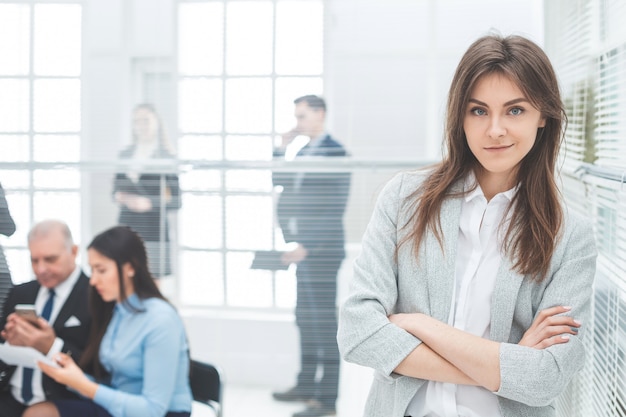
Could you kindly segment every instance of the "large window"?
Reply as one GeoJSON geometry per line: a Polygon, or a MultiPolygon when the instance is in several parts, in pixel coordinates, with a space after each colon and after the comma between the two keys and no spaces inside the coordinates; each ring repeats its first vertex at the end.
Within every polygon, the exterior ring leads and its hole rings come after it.
{"type": "Polygon", "coordinates": [[[323,93],[323,6],[321,0],[255,0],[251,1],[210,1],[180,2],[178,8],[179,136],[178,153],[180,160],[192,162],[194,170],[181,174],[182,206],[179,217],[180,278],[179,301],[186,305],[273,308],[288,308],[295,304],[295,281],[293,270],[278,272],[249,270],[254,251],[280,248],[284,243],[274,220],[274,195],[270,169],[242,169],[246,163],[270,161],[277,134],[288,131],[294,123],[293,100],[302,95],[323,93]]]}
{"type": "Polygon", "coordinates": [[[586,324],[588,355],[584,370],[574,381],[559,403],[559,416],[626,416],[626,211],[624,206],[626,199],[626,91],[626,29],[623,24],[626,18],[626,4],[618,0],[564,0],[556,2],[546,2],[548,48],[556,65],[566,101],[569,123],[566,138],[567,147],[564,157],[564,176],[566,195],[570,209],[581,213],[594,222],[599,254],[592,311],[594,319],[586,324]]]}
{"type": "Polygon", "coordinates": [[[81,4],[55,4],[26,1],[0,4],[0,115],[0,165],[0,181],[6,190],[10,210],[18,228],[10,243],[3,239],[0,243],[5,246],[15,283],[29,281],[31,276],[26,248],[26,234],[32,222],[51,217],[67,219],[72,231],[80,237],[81,209],[79,191],[81,183],[79,170],[75,165],[80,159],[81,101],[81,4]]]}

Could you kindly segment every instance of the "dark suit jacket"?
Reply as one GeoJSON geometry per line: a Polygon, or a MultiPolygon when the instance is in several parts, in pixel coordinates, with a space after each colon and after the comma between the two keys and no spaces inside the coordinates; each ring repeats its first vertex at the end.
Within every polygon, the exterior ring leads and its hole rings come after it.
{"type": "MultiPolygon", "coordinates": [[[[56,336],[64,341],[62,352],[71,352],[72,357],[77,361],[85,348],[91,323],[91,319],[88,309],[88,300],[89,278],[82,272],[70,294],[61,309],[53,325],[56,336]],[[80,322],[79,326],[65,327],[65,322],[74,315],[80,322]]],[[[16,304],[34,304],[40,285],[38,281],[34,280],[14,287],[5,301],[4,310],[8,315],[14,312],[16,304]]],[[[42,384],[47,399],[75,397],[73,393],[44,374],[42,384]]],[[[0,361],[0,389],[10,389],[10,378],[15,370],[15,366],[9,366],[0,361]]],[[[6,316],[0,319],[0,328],[4,329],[6,322],[6,316]]]]}
{"type": "MultiPolygon", "coordinates": [[[[9,268],[4,253],[3,249],[0,245],[0,318],[4,317],[3,316],[2,306],[7,295],[13,285],[9,268]]],[[[7,236],[12,236],[16,229],[16,226],[11,216],[3,188],[0,184],[0,234],[7,236]]]]}
{"type": "MultiPolygon", "coordinates": [[[[152,204],[152,209],[144,213],[133,212],[123,205],[120,209],[118,223],[132,228],[146,241],[154,242],[160,241],[161,219],[161,178],[164,177],[166,187],[171,199],[164,207],[169,210],[180,208],[180,197],[178,176],[174,174],[141,173],[137,182],[133,182],[126,173],[116,173],[114,183],[113,192],[123,192],[140,195],[149,198],[152,204]]],[[[135,146],[130,146],[119,153],[119,159],[129,159],[133,157],[135,150],[135,146]]],[[[173,159],[172,155],[164,150],[160,150],[154,153],[153,158],[164,159],[173,159]]],[[[169,241],[167,222],[167,217],[164,218],[165,224],[164,235],[165,241],[169,241]]]]}
{"type": "MultiPolygon", "coordinates": [[[[277,216],[286,242],[297,242],[303,245],[309,253],[308,257],[336,258],[343,259],[345,255],[343,218],[348,197],[350,182],[350,172],[307,172],[303,173],[281,172],[273,172],[273,185],[281,185],[283,189],[277,205],[277,216]],[[293,233],[289,225],[293,217],[297,222],[297,232],[293,233]]],[[[296,158],[304,156],[319,157],[346,157],[347,153],[343,146],[327,134],[315,147],[306,146],[299,151],[296,158]]],[[[275,151],[273,156],[278,157],[283,156],[282,151],[275,151]]]]}

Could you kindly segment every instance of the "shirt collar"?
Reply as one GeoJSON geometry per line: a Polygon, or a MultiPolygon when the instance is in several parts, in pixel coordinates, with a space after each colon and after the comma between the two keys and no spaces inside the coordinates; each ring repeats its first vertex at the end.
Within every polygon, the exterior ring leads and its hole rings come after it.
{"type": "Polygon", "coordinates": [[[73,272],[69,275],[67,279],[62,282],[55,287],[54,286],[55,296],[59,299],[64,299],[69,296],[74,286],[81,274],[81,268],[78,266],[76,266],[73,272]]]}

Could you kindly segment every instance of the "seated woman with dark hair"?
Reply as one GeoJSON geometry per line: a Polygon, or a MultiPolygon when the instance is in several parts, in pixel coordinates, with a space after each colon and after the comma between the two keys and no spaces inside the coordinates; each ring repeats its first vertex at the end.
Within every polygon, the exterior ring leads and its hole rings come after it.
{"type": "Polygon", "coordinates": [[[59,354],[57,358],[58,368],[39,363],[41,370],[60,383],[65,384],[86,398],[81,399],[44,402],[28,407],[23,417],[80,417],[84,416],[111,417],[190,417],[192,396],[189,384],[189,365],[188,346],[183,323],[172,305],[166,301],[155,284],[148,268],[145,247],[140,237],[128,227],[116,226],[96,236],[88,247],[88,259],[92,270],[90,296],[92,326],[88,347],[82,355],[79,367],[69,355],[59,354]],[[87,376],[83,371],[93,374],[93,379],[87,376]]]}

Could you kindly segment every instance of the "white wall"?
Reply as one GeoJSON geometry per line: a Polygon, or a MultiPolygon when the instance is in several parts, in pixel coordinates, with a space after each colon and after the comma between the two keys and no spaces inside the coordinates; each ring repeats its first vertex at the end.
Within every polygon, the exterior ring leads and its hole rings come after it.
{"type": "MultiPolygon", "coordinates": [[[[447,87],[456,63],[471,41],[493,28],[504,34],[515,33],[526,34],[540,43],[543,37],[542,1],[496,0],[327,0],[325,91],[329,106],[329,129],[347,145],[356,158],[435,159],[439,156],[442,119],[447,87]]],[[[140,97],[133,73],[137,62],[146,59],[167,64],[173,58],[175,43],[174,0],[91,0],[84,3],[83,122],[84,135],[83,158],[87,160],[112,160],[128,138],[130,108],[140,97]]],[[[291,315],[278,317],[183,311],[188,328],[194,355],[221,365],[228,381],[254,384],[287,385],[293,382],[297,366],[297,334],[291,315]]],[[[350,246],[357,245],[374,201],[370,191],[391,175],[391,171],[355,174],[347,215],[350,246]]],[[[95,223],[84,227],[83,242],[115,221],[117,211],[110,198],[111,177],[106,175],[86,175],[85,206],[95,223]]],[[[346,261],[341,273],[340,294],[345,293],[351,273],[351,262],[346,261]]]]}

